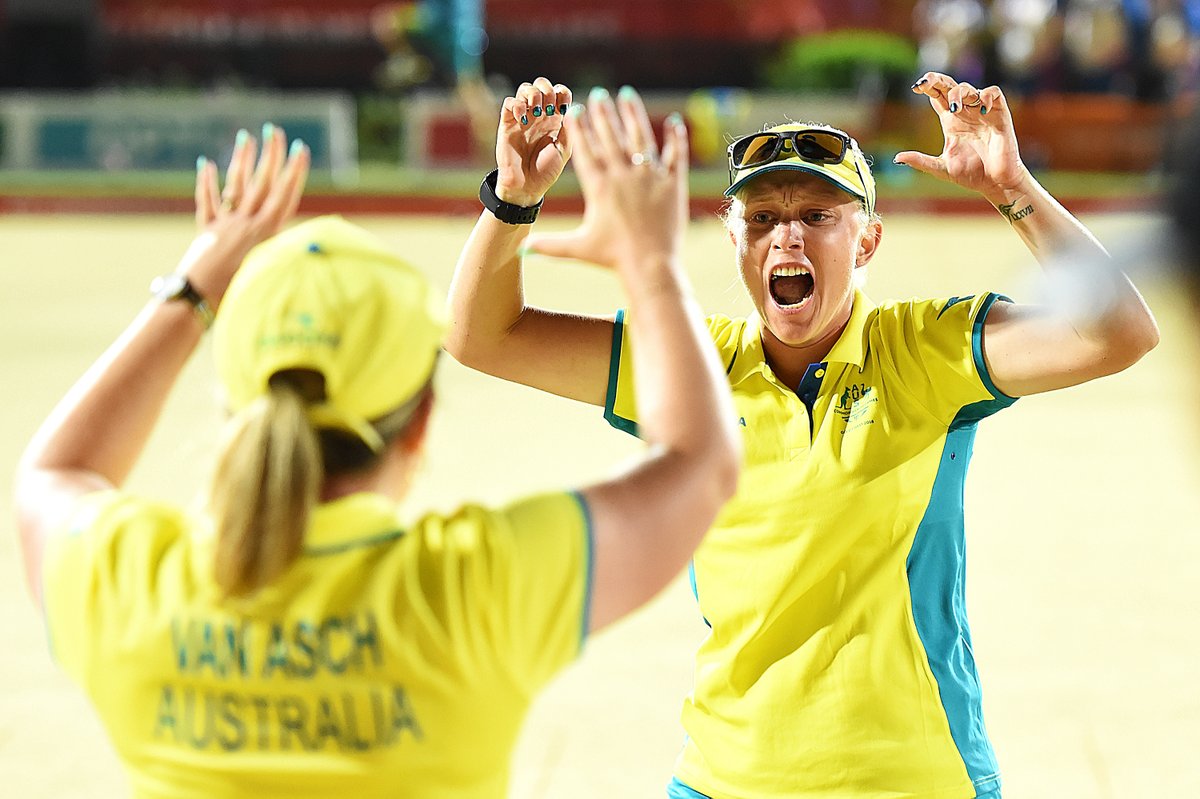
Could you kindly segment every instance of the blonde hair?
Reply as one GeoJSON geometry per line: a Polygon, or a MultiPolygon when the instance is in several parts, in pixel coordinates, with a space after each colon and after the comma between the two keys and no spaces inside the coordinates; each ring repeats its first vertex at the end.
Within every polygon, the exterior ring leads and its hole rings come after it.
{"type": "MultiPolygon", "coordinates": [[[[379,456],[361,440],[345,431],[314,428],[308,417],[308,405],[324,399],[324,378],[311,370],[288,370],[271,377],[268,393],[249,404],[229,421],[210,486],[209,509],[216,533],[214,576],[219,591],[226,597],[246,597],[283,575],[303,552],[305,533],[326,476],[363,470],[374,465],[379,456]]],[[[432,392],[432,378],[414,397],[373,424],[386,442],[405,432],[419,407],[432,392]]]]}

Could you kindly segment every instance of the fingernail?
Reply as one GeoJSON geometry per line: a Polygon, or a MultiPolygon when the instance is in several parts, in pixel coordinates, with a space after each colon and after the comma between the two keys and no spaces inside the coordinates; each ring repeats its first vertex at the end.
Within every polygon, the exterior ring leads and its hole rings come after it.
{"type": "Polygon", "coordinates": [[[578,118],[584,113],[584,107],[580,104],[572,104],[567,111],[568,116],[572,118],[578,118]]]}
{"type": "Polygon", "coordinates": [[[899,159],[898,155],[894,157],[893,156],[892,162],[895,164],[899,165],[901,162],[899,159]]]}
{"type": "Polygon", "coordinates": [[[289,152],[289,157],[296,157],[303,151],[306,146],[302,139],[297,138],[292,143],[289,152]]]}
{"type": "Polygon", "coordinates": [[[632,86],[628,85],[623,85],[619,91],[619,98],[626,101],[631,100],[636,96],[636,92],[632,86]]]}
{"type": "Polygon", "coordinates": [[[985,115],[988,113],[988,109],[986,106],[982,106],[980,111],[981,115],[985,115]]]}
{"type": "Polygon", "coordinates": [[[667,118],[667,123],[673,126],[681,126],[683,122],[681,115],[677,112],[672,112],[667,118]]]}
{"type": "Polygon", "coordinates": [[[568,109],[568,103],[563,103],[559,105],[559,114],[566,114],[568,109]]]}
{"type": "Polygon", "coordinates": [[[196,163],[196,168],[198,172],[203,170],[207,163],[207,158],[202,155],[197,158],[196,163]]]}
{"type": "Polygon", "coordinates": [[[552,104],[550,104],[545,107],[545,112],[547,116],[553,116],[556,112],[556,107],[552,104]]]}
{"type": "Polygon", "coordinates": [[[517,250],[517,257],[524,258],[532,252],[531,246],[527,243],[522,243],[517,250]]]}
{"type": "Polygon", "coordinates": [[[248,131],[244,129],[240,129],[237,133],[235,140],[235,147],[238,148],[244,146],[249,136],[248,131]]]}
{"type": "Polygon", "coordinates": [[[956,103],[951,103],[949,107],[950,112],[953,113],[957,113],[958,109],[958,104],[956,103]]]}
{"type": "Polygon", "coordinates": [[[275,126],[269,122],[263,125],[262,134],[264,144],[274,135],[275,126]]]}
{"type": "Polygon", "coordinates": [[[520,120],[522,125],[528,125],[529,121],[528,116],[523,114],[520,120]]]}
{"type": "Polygon", "coordinates": [[[601,101],[609,98],[609,93],[607,89],[598,86],[592,88],[589,94],[589,101],[601,101]]]}
{"type": "Polygon", "coordinates": [[[541,106],[534,106],[532,113],[535,118],[542,116],[542,110],[541,106]]]}

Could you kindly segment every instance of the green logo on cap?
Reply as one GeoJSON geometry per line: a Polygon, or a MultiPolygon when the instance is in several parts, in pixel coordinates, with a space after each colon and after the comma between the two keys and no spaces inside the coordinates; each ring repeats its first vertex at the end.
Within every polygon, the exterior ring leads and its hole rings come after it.
{"type": "Polygon", "coordinates": [[[302,329],[265,335],[259,338],[257,344],[260,349],[293,346],[325,346],[336,349],[340,344],[340,334],[315,329],[315,320],[312,314],[307,312],[302,312],[296,315],[296,320],[302,329]]]}

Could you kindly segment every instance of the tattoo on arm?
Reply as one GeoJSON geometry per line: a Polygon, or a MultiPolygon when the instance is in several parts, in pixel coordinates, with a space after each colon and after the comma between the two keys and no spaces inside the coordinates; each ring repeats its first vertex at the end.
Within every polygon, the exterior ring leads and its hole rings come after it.
{"type": "Polygon", "coordinates": [[[999,211],[1011,224],[1033,214],[1035,209],[1031,204],[1027,204],[1022,208],[1015,210],[1014,209],[1017,204],[1017,200],[1012,203],[997,206],[999,211]]]}

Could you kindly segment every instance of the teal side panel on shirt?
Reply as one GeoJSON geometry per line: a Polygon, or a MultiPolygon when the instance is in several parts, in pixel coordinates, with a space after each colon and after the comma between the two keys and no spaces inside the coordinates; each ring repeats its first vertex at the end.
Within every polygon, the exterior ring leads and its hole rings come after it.
{"type": "Polygon", "coordinates": [[[999,788],[998,766],[984,726],[980,683],[973,655],[965,602],[965,531],[963,493],[978,421],[1014,403],[1015,399],[998,391],[987,372],[982,350],[982,327],[987,314],[999,295],[991,295],[982,306],[973,325],[972,341],[974,362],[985,386],[995,398],[963,407],[950,425],[928,506],[916,532],[907,565],[914,622],[938,687],[953,739],[969,775],[981,795],[999,788]]]}
{"type": "Polygon", "coordinates": [[[614,327],[610,357],[609,377],[605,401],[604,418],[615,428],[638,438],[638,427],[636,422],[622,417],[616,414],[615,407],[620,370],[620,359],[624,330],[624,319],[625,313],[623,309],[617,311],[614,327]]]}
{"type": "Polygon", "coordinates": [[[955,745],[973,782],[981,788],[997,775],[998,768],[985,728],[982,713],[982,695],[973,655],[965,605],[965,532],[963,504],[963,489],[975,433],[975,424],[955,425],[949,432],[926,512],[919,525],[907,561],[907,569],[914,622],[936,681],[955,745]]]}

